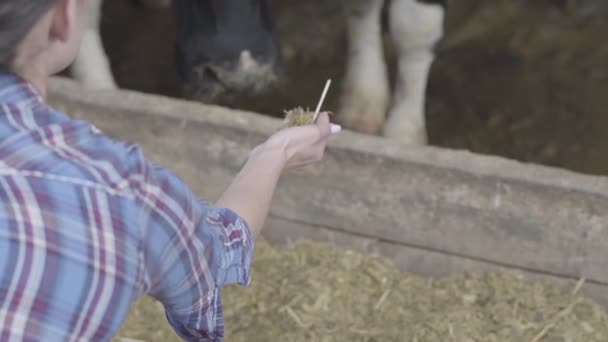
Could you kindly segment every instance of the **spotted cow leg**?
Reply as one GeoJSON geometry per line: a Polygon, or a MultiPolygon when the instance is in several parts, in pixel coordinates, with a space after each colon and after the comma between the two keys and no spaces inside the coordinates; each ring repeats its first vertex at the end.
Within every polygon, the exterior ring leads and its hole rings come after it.
{"type": "Polygon", "coordinates": [[[348,50],[346,74],[344,80],[338,113],[339,121],[347,128],[364,133],[375,134],[381,133],[388,104],[389,88],[386,72],[386,67],[383,54],[381,24],[381,13],[384,0],[349,0],[344,2],[347,22],[348,40],[348,50]]]}
{"type": "Polygon", "coordinates": [[[422,145],[427,144],[427,136],[425,120],[425,104],[426,90],[430,67],[434,59],[434,47],[443,35],[444,7],[438,4],[442,1],[400,0],[392,0],[389,12],[389,23],[391,40],[394,45],[398,60],[398,72],[392,101],[387,120],[384,127],[384,136],[407,144],[422,145]]]}

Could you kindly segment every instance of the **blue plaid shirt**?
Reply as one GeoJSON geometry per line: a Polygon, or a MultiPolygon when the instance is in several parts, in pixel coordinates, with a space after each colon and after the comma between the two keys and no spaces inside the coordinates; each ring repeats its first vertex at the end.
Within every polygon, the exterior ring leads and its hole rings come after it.
{"type": "Polygon", "coordinates": [[[108,341],[115,335],[126,318],[132,303],[142,295],[149,294],[164,303],[168,320],[180,336],[190,341],[222,341],[223,325],[220,287],[229,283],[249,284],[254,240],[246,223],[231,210],[213,207],[196,197],[176,175],[146,161],[137,146],[113,140],[104,135],[88,122],[72,119],[48,107],[32,86],[15,75],[0,74],[0,341],[108,341]]]}

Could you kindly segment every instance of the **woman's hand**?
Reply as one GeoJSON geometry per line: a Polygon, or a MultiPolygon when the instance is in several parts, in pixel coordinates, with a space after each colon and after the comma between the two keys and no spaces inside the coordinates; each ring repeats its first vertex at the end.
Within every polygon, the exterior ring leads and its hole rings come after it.
{"type": "Polygon", "coordinates": [[[282,157],[281,160],[284,169],[292,169],[304,166],[320,161],[323,157],[326,146],[330,135],[337,133],[341,130],[341,126],[330,123],[328,113],[320,112],[315,125],[298,126],[284,129],[271,136],[266,142],[255,149],[252,153],[277,153],[282,157]]]}
{"type": "Polygon", "coordinates": [[[328,113],[320,113],[315,125],[300,126],[284,129],[274,134],[265,142],[255,148],[251,153],[246,163],[216,204],[216,206],[230,208],[242,217],[249,225],[254,235],[258,235],[262,228],[268,213],[275,188],[283,170],[301,167],[322,160],[329,136],[340,131],[340,126],[330,124],[328,113]]]}

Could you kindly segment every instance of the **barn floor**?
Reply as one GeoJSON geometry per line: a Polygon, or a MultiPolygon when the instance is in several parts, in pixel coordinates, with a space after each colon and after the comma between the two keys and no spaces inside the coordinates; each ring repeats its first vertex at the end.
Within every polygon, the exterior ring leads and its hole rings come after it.
{"type": "MultiPolygon", "coordinates": [[[[546,0],[533,2],[522,0],[461,0],[452,4],[447,24],[448,33],[432,71],[428,97],[428,121],[431,144],[566,168],[585,173],[608,175],[608,112],[608,47],[602,33],[608,30],[608,12],[602,1],[586,0],[579,10],[575,1],[546,0]]],[[[344,35],[338,0],[270,0],[276,13],[287,62],[289,84],[271,97],[253,102],[243,101],[230,105],[234,107],[279,115],[283,109],[301,105],[313,107],[325,79],[330,77],[336,80],[327,107],[334,110],[343,69],[344,35]]],[[[180,87],[173,68],[173,17],[170,12],[162,10],[140,10],[127,1],[106,1],[102,31],[119,84],[125,88],[179,97],[180,87]]]]}
{"type": "MultiPolygon", "coordinates": [[[[385,258],[360,254],[351,250],[342,250],[326,244],[312,243],[299,244],[291,248],[274,248],[263,240],[258,240],[252,274],[254,279],[250,287],[226,286],[222,293],[226,341],[244,342],[273,341],[372,342],[376,341],[465,342],[574,341],[599,342],[608,339],[608,315],[604,309],[586,298],[569,293],[578,286],[565,291],[531,280],[519,273],[503,272],[465,275],[440,279],[430,279],[399,272],[393,264],[385,258]]],[[[114,342],[127,342],[123,338],[149,342],[156,341],[176,342],[180,340],[166,321],[162,304],[149,298],[138,300],[114,342]]]]}

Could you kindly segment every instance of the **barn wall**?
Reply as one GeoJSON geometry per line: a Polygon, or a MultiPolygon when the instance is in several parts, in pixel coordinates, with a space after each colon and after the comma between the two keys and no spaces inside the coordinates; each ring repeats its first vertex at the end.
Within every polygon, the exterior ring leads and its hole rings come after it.
{"type": "MultiPolygon", "coordinates": [[[[587,176],[557,169],[519,163],[511,160],[431,147],[413,148],[396,145],[379,138],[360,135],[346,131],[332,139],[324,162],[317,167],[285,174],[279,185],[264,235],[274,243],[307,238],[353,246],[359,249],[379,252],[393,258],[402,269],[424,275],[441,276],[467,271],[500,268],[516,268],[563,286],[573,286],[577,278],[587,278],[586,292],[608,305],[608,273],[605,266],[608,259],[608,178],[587,176]]],[[[262,115],[132,92],[88,92],[70,81],[56,78],[50,84],[50,102],[75,117],[87,119],[111,136],[139,143],[149,158],[171,168],[191,185],[199,195],[212,200],[217,198],[245,160],[250,149],[262,141],[278,127],[279,121],[262,115]]]]}

